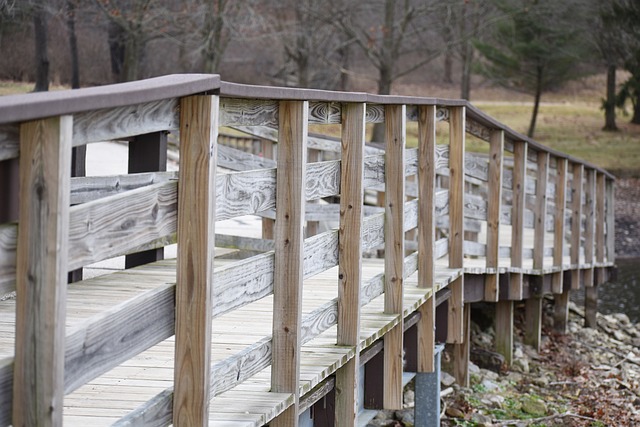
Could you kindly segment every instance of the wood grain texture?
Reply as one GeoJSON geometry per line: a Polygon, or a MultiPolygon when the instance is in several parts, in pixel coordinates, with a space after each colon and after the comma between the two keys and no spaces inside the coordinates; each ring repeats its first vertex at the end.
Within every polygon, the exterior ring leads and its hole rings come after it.
{"type": "MultiPolygon", "coordinates": [[[[449,217],[450,221],[449,234],[449,268],[462,268],[464,264],[464,203],[465,149],[465,107],[451,107],[450,111],[449,124],[449,162],[449,217]]],[[[459,278],[451,285],[452,291],[452,296],[449,301],[448,326],[448,337],[447,342],[454,343],[462,343],[464,336],[464,303],[463,299],[464,291],[463,279],[459,278]]]]}
{"type": "Polygon", "coordinates": [[[0,161],[16,158],[19,156],[19,125],[17,124],[0,125],[0,161]]]}
{"type": "MultiPolygon", "coordinates": [[[[486,268],[494,268],[498,267],[499,255],[500,229],[502,205],[502,190],[504,146],[504,131],[500,130],[493,130],[490,135],[490,146],[488,180],[488,201],[487,224],[487,235],[486,268]]],[[[497,302],[499,298],[498,274],[489,274],[485,276],[485,301],[497,302]]]]}
{"type": "Polygon", "coordinates": [[[505,363],[510,367],[513,361],[513,347],[514,333],[513,324],[514,302],[509,300],[503,300],[496,303],[495,326],[496,333],[495,338],[495,349],[498,353],[503,355],[505,359],[505,363]]]}
{"type": "MultiPolygon", "coordinates": [[[[554,222],[554,253],[553,257],[554,261],[554,266],[558,266],[562,268],[565,249],[566,245],[565,240],[565,231],[566,193],[567,181],[568,159],[557,158],[556,175],[556,182],[554,222]]],[[[562,294],[563,290],[563,280],[564,274],[560,272],[552,275],[552,292],[556,294],[562,294]]]]}
{"type": "Polygon", "coordinates": [[[74,115],[73,135],[73,146],[79,146],[92,142],[116,140],[132,136],[162,131],[178,129],[178,99],[166,99],[152,102],[106,109],[101,109],[80,113],[74,115]]]}
{"type": "MultiPolygon", "coordinates": [[[[436,152],[436,106],[420,106],[419,110],[418,127],[418,146],[419,160],[418,171],[419,201],[421,201],[418,212],[418,287],[427,289],[435,286],[436,207],[436,171],[437,167],[436,152]]],[[[417,325],[418,343],[417,355],[418,363],[418,372],[431,372],[435,369],[434,362],[435,334],[435,299],[432,295],[419,309],[421,315],[417,325]]]]}
{"type": "Polygon", "coordinates": [[[606,234],[606,261],[611,263],[615,262],[615,187],[615,183],[612,179],[607,179],[606,184],[606,228],[605,226],[606,234]]]}
{"type": "Polygon", "coordinates": [[[69,269],[73,269],[126,253],[149,242],[168,236],[176,232],[177,219],[178,185],[176,181],[167,181],[79,205],[70,208],[70,232],[69,269]]]}
{"type": "Polygon", "coordinates": [[[4,295],[11,291],[15,290],[16,256],[17,249],[18,229],[17,224],[2,224],[0,227],[0,295],[4,295]]]}
{"type": "Polygon", "coordinates": [[[535,296],[525,300],[525,320],[524,343],[532,346],[536,352],[539,352],[540,348],[542,321],[542,307],[543,301],[541,297],[535,296]]]}
{"type": "MultiPolygon", "coordinates": [[[[512,228],[511,241],[511,266],[517,268],[522,268],[523,263],[524,224],[525,210],[525,192],[527,177],[527,156],[528,150],[526,142],[516,142],[514,145],[514,155],[513,178],[512,186],[513,190],[511,221],[512,228]]],[[[509,299],[516,300],[522,299],[523,295],[523,277],[521,273],[515,273],[510,275],[509,295],[509,299]]]]}
{"type": "Polygon", "coordinates": [[[344,104],[342,123],[342,163],[346,166],[341,168],[340,222],[339,237],[338,313],[337,345],[356,346],[355,357],[339,370],[336,375],[336,426],[355,426],[357,414],[357,388],[360,323],[360,290],[362,278],[362,225],[363,221],[364,175],[363,165],[365,137],[365,104],[344,104]]]}
{"type": "Polygon", "coordinates": [[[148,172],[123,175],[104,176],[74,177],[71,178],[71,197],[70,201],[71,205],[76,205],[123,193],[129,191],[155,184],[163,183],[172,180],[178,180],[177,172],[148,172]]]}
{"type": "Polygon", "coordinates": [[[300,340],[303,264],[304,255],[303,242],[304,208],[305,203],[304,186],[306,172],[308,105],[307,101],[280,101],[279,106],[279,131],[277,189],[275,243],[276,250],[275,255],[273,327],[273,354],[271,380],[272,391],[280,393],[293,393],[295,397],[294,410],[286,412],[275,419],[272,426],[297,426],[299,395],[298,389],[300,374],[300,340]]]}
{"type": "Polygon", "coordinates": [[[596,223],[595,238],[595,261],[602,264],[605,260],[606,245],[605,242],[606,237],[605,234],[605,228],[606,220],[605,215],[606,179],[605,175],[601,173],[597,173],[596,182],[596,215],[595,219],[596,223]]]}
{"type": "Polygon", "coordinates": [[[469,360],[471,344],[470,335],[471,304],[465,304],[463,310],[463,338],[460,343],[454,344],[453,349],[453,372],[456,383],[462,387],[469,387],[470,376],[469,373],[469,360]]]}
{"type": "Polygon", "coordinates": [[[20,210],[16,273],[16,328],[12,424],[18,426],[34,425],[49,426],[61,426],[63,411],[67,262],[68,253],[70,176],[73,120],[70,115],[24,123],[20,127],[20,210]]]}
{"type": "Polygon", "coordinates": [[[540,150],[537,154],[536,194],[535,217],[534,240],[534,248],[533,269],[540,269],[544,267],[544,261],[545,247],[544,236],[546,229],[547,201],[547,194],[546,190],[547,186],[549,172],[549,154],[540,150]]]}
{"type": "Polygon", "coordinates": [[[180,172],[180,187],[178,203],[178,245],[176,297],[176,329],[173,414],[173,425],[206,426],[209,418],[212,302],[215,216],[215,180],[219,101],[218,96],[194,96],[181,99],[180,109],[180,133],[181,137],[180,152],[181,163],[180,172]]]}
{"type": "MultiPolygon", "coordinates": [[[[394,314],[399,314],[403,312],[404,248],[404,213],[405,191],[404,156],[406,132],[406,106],[388,105],[385,108],[385,132],[386,146],[385,169],[385,298],[384,305],[385,313],[394,314]]],[[[393,330],[385,339],[384,361],[386,382],[384,393],[384,407],[388,409],[402,409],[402,353],[403,349],[402,340],[402,325],[399,325],[399,331],[393,330]]]]}
{"type": "MultiPolygon", "coordinates": [[[[581,222],[582,214],[583,185],[584,165],[577,163],[573,163],[573,169],[571,189],[572,194],[571,219],[571,240],[570,259],[572,265],[580,265],[580,260],[582,228],[581,222]]],[[[580,289],[581,273],[578,269],[573,269],[571,275],[571,289],[580,289]]]]}
{"type": "Polygon", "coordinates": [[[584,262],[590,266],[584,271],[583,279],[586,287],[594,286],[594,272],[593,263],[595,259],[594,255],[595,235],[596,197],[596,171],[593,169],[586,169],[585,198],[584,212],[585,218],[584,245],[584,262]]]}
{"type": "Polygon", "coordinates": [[[220,105],[220,115],[219,122],[220,126],[277,126],[279,114],[278,105],[278,101],[272,100],[267,100],[227,98],[221,98],[220,105]]]}

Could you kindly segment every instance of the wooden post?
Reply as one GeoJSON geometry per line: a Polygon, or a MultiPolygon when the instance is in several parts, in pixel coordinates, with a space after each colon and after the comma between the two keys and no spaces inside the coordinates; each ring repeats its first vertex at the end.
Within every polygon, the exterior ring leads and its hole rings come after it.
{"type": "MultiPolygon", "coordinates": [[[[86,154],[87,148],[85,144],[81,146],[75,147],[72,149],[71,166],[71,177],[82,177],[86,176],[86,154]]],[[[68,282],[72,283],[80,281],[83,279],[83,269],[82,267],[68,273],[68,282]]]]}
{"type": "Polygon", "coordinates": [[[563,290],[563,273],[562,269],[563,265],[565,241],[565,220],[566,198],[567,172],[568,160],[563,158],[557,158],[556,175],[555,213],[554,222],[554,266],[560,267],[560,271],[553,274],[552,279],[552,292],[555,294],[562,294],[563,290]]]}
{"type": "Polygon", "coordinates": [[[511,366],[513,359],[513,301],[509,300],[502,300],[497,302],[496,306],[495,323],[495,348],[497,352],[505,357],[505,361],[508,366],[511,366]]]}
{"type": "Polygon", "coordinates": [[[587,286],[585,289],[585,327],[597,328],[597,314],[598,292],[598,286],[594,284],[593,286],[587,286]]]}
{"type": "Polygon", "coordinates": [[[19,210],[19,158],[0,161],[0,223],[12,222],[18,220],[19,210]]]}
{"type": "MultiPolygon", "coordinates": [[[[605,243],[605,192],[606,194],[605,182],[606,176],[602,173],[597,173],[596,182],[596,214],[595,253],[596,263],[603,264],[605,260],[605,252],[606,248],[605,243]]],[[[605,269],[601,266],[596,268],[596,285],[602,284],[606,281],[605,276],[605,269]]]]}
{"type": "Polygon", "coordinates": [[[469,387],[469,367],[470,345],[470,304],[464,304],[463,315],[463,322],[464,334],[462,342],[454,345],[453,353],[454,365],[453,369],[455,378],[457,383],[458,384],[463,387],[469,387]]]}
{"type": "MultiPolygon", "coordinates": [[[[464,242],[464,212],[465,136],[465,107],[451,107],[449,120],[450,134],[450,147],[449,166],[450,170],[449,185],[449,267],[462,269],[464,258],[463,246],[464,242]]],[[[464,320],[463,316],[464,300],[464,290],[463,277],[461,276],[450,285],[452,292],[449,303],[448,337],[447,342],[458,344],[463,343],[464,331],[464,320]]]]}
{"type": "MultiPolygon", "coordinates": [[[[500,220],[502,201],[502,176],[504,149],[504,131],[500,130],[492,130],[490,141],[489,167],[488,176],[488,201],[487,224],[486,257],[486,265],[487,269],[498,269],[499,265],[499,238],[500,220]]],[[[498,280],[499,276],[497,272],[485,275],[485,301],[497,302],[499,298],[499,287],[498,280]]]]}
{"type": "MultiPolygon", "coordinates": [[[[268,218],[262,218],[262,238],[268,240],[274,240],[274,232],[275,220],[268,218]]],[[[270,159],[274,159],[275,157],[274,143],[270,140],[262,139],[262,149],[264,158],[270,159]]]]}
{"type": "Polygon", "coordinates": [[[542,318],[542,296],[536,295],[525,300],[525,324],[524,343],[532,346],[537,351],[541,350],[540,349],[542,318]]]}
{"type": "Polygon", "coordinates": [[[403,362],[403,318],[404,244],[404,221],[405,179],[404,168],[406,128],[406,105],[385,105],[385,133],[386,141],[385,164],[385,281],[384,286],[385,304],[385,313],[400,315],[400,322],[384,336],[384,373],[385,377],[384,404],[384,409],[402,409],[403,399],[403,386],[402,382],[403,362]]]}
{"type": "Polygon", "coordinates": [[[548,177],[549,163],[549,153],[540,150],[537,154],[537,163],[536,192],[534,234],[534,243],[533,268],[536,270],[544,268],[544,255],[545,247],[544,240],[546,229],[547,198],[546,194],[548,177]]]}
{"type": "MultiPolygon", "coordinates": [[[[512,227],[511,250],[511,266],[515,268],[522,268],[523,264],[524,219],[525,207],[526,181],[527,176],[526,172],[528,145],[526,142],[514,142],[514,161],[512,185],[513,194],[512,207],[512,227]]],[[[523,297],[523,273],[510,273],[509,290],[508,298],[512,300],[521,300],[523,297]]]]}
{"type": "MultiPolygon", "coordinates": [[[[537,270],[544,268],[544,237],[546,230],[546,214],[547,208],[546,197],[549,163],[549,152],[539,151],[537,155],[536,200],[535,208],[533,268],[537,270]]],[[[526,301],[525,343],[531,345],[539,352],[540,347],[542,318],[542,286],[540,285],[544,277],[541,273],[530,278],[530,291],[531,296],[526,301]]]]}
{"type": "Polygon", "coordinates": [[[13,426],[62,426],[64,387],[65,332],[70,190],[70,178],[73,117],[63,116],[23,123],[20,127],[20,202],[16,273],[16,330],[13,387],[13,426]]]}
{"type": "Polygon", "coordinates": [[[418,173],[419,205],[418,220],[418,287],[432,290],[431,297],[419,308],[420,318],[417,324],[418,345],[417,356],[419,373],[434,371],[435,327],[435,296],[436,292],[434,288],[435,278],[435,215],[436,164],[436,106],[419,106],[418,129],[419,158],[418,173]]]}
{"type": "MultiPolygon", "coordinates": [[[[307,221],[306,225],[305,234],[306,237],[310,237],[318,234],[319,230],[319,221],[307,221]]],[[[308,160],[307,158],[308,163],[311,163],[320,161],[321,151],[316,149],[309,149],[308,152],[308,160]]],[[[312,204],[318,203],[318,200],[306,202],[312,204]]]]}
{"type": "Polygon", "coordinates": [[[607,179],[606,182],[606,260],[611,263],[615,262],[615,210],[614,206],[615,192],[615,182],[611,179],[607,179]]]}
{"type": "Polygon", "coordinates": [[[300,370],[300,336],[302,301],[304,245],[305,187],[308,126],[308,101],[281,101],[279,105],[279,136],[277,170],[277,184],[275,241],[274,304],[271,386],[274,393],[291,393],[296,397],[293,405],[271,422],[270,426],[297,426],[298,416],[300,370]]]}
{"type": "Polygon", "coordinates": [[[580,261],[580,254],[582,222],[582,202],[584,165],[577,163],[573,163],[572,196],[572,209],[571,232],[571,243],[570,254],[572,267],[571,280],[571,289],[579,289],[581,280],[580,261]]]}
{"type": "MultiPolygon", "coordinates": [[[[167,170],[167,136],[166,132],[156,132],[149,134],[139,135],[129,142],[128,171],[130,173],[154,172],[167,170]]],[[[130,268],[156,261],[164,259],[164,248],[157,248],[125,256],[125,268],[130,268]]]]}
{"type": "Polygon", "coordinates": [[[206,95],[183,98],[180,103],[180,157],[177,236],[178,250],[177,264],[174,391],[173,404],[173,424],[177,426],[207,426],[209,414],[213,268],[215,223],[215,187],[219,97],[206,95]]]}
{"type": "Polygon", "coordinates": [[[364,161],[365,127],[365,103],[343,104],[342,133],[342,159],[341,180],[339,246],[338,307],[337,340],[338,345],[355,347],[355,356],[336,372],[336,426],[355,427],[357,415],[357,385],[359,366],[359,355],[360,289],[362,278],[362,242],[364,161]]]}
{"type": "Polygon", "coordinates": [[[595,206],[596,186],[595,177],[596,173],[594,169],[587,169],[585,197],[585,247],[584,251],[585,255],[585,264],[588,264],[583,276],[586,288],[594,285],[594,263],[595,259],[594,254],[595,232],[595,206]]]}
{"type": "Polygon", "coordinates": [[[566,335],[567,331],[569,310],[568,310],[570,298],[570,288],[567,287],[565,291],[561,293],[556,293],[554,296],[554,329],[558,332],[566,335]]]}

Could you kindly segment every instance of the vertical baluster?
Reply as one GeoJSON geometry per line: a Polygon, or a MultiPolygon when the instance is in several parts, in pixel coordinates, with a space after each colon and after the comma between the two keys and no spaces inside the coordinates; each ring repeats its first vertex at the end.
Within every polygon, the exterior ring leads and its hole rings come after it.
{"type": "MultiPolygon", "coordinates": [[[[596,223],[595,246],[595,254],[596,262],[600,264],[604,263],[605,259],[605,196],[606,190],[605,182],[606,178],[603,173],[599,172],[596,178],[596,223]]],[[[606,281],[605,276],[605,268],[600,266],[596,268],[596,276],[595,285],[603,284],[606,281]]]]}
{"type": "MultiPolygon", "coordinates": [[[[465,148],[465,107],[460,107],[450,107],[449,128],[450,137],[449,146],[450,153],[449,160],[449,227],[449,267],[462,269],[464,260],[463,244],[464,240],[464,202],[465,148]]],[[[455,344],[454,357],[454,372],[458,383],[463,386],[468,384],[468,361],[469,351],[468,342],[464,340],[465,336],[464,280],[462,275],[449,285],[452,292],[449,303],[447,342],[455,344]]]]}
{"type": "Polygon", "coordinates": [[[571,233],[571,244],[570,255],[572,268],[571,275],[571,289],[576,290],[580,288],[581,279],[580,262],[582,226],[582,208],[583,186],[584,165],[577,163],[573,163],[572,196],[572,210],[571,233]]]}
{"type": "MultiPolygon", "coordinates": [[[[544,266],[544,258],[545,244],[544,240],[546,231],[546,220],[547,202],[546,197],[549,163],[549,153],[542,151],[538,151],[537,157],[536,194],[534,233],[534,242],[533,265],[534,270],[542,270],[544,266]]],[[[542,315],[542,284],[544,276],[540,273],[530,277],[529,297],[526,301],[526,318],[525,343],[532,345],[537,351],[539,349],[541,337],[542,315]]]]}
{"type": "Polygon", "coordinates": [[[210,370],[213,269],[215,222],[215,179],[216,169],[219,97],[215,96],[194,96],[181,99],[180,106],[180,157],[177,238],[178,246],[176,296],[176,320],[173,422],[175,426],[208,426],[208,418],[210,394],[210,370]]]}
{"type": "MultiPolygon", "coordinates": [[[[511,255],[511,267],[522,269],[523,265],[524,218],[525,208],[526,182],[527,176],[526,172],[527,166],[528,143],[516,141],[514,144],[514,161],[512,185],[513,195],[511,224],[512,222],[511,255]]],[[[509,295],[509,299],[514,300],[521,300],[523,297],[523,276],[522,272],[510,273],[509,295]]]]}
{"type": "Polygon", "coordinates": [[[610,263],[615,262],[615,211],[614,207],[615,191],[615,182],[611,179],[607,179],[606,182],[606,261],[610,263]]]}
{"type": "Polygon", "coordinates": [[[20,203],[16,274],[16,330],[13,396],[13,426],[61,426],[63,413],[65,334],[70,190],[70,176],[72,145],[72,116],[62,116],[23,123],[20,127],[20,203]]]}
{"type": "MultiPolygon", "coordinates": [[[[499,264],[499,245],[500,241],[499,236],[502,195],[502,177],[504,146],[504,131],[500,130],[492,130],[490,140],[489,166],[488,175],[488,201],[487,224],[486,259],[486,268],[498,270],[499,264]]],[[[499,285],[498,280],[499,276],[497,272],[485,274],[485,301],[497,302],[499,298],[499,285]]]]}
{"type": "Polygon", "coordinates": [[[359,369],[360,291],[362,279],[362,241],[364,160],[365,126],[365,104],[343,104],[342,133],[341,197],[340,204],[338,310],[337,345],[355,346],[355,356],[346,363],[336,374],[336,426],[355,426],[357,411],[357,380],[359,369]]]}
{"type": "MultiPolygon", "coordinates": [[[[167,132],[156,132],[149,134],[139,135],[129,142],[128,173],[135,173],[165,171],[167,170],[167,132]]],[[[125,257],[125,268],[129,268],[164,259],[164,248],[157,248],[133,254],[130,254],[125,257]]]]}
{"type": "Polygon", "coordinates": [[[403,335],[403,325],[402,318],[403,308],[404,228],[405,181],[404,167],[406,128],[406,105],[386,105],[385,110],[385,128],[386,144],[385,167],[385,282],[384,286],[385,306],[385,313],[400,315],[400,322],[387,333],[384,338],[384,370],[386,381],[383,400],[385,409],[402,409],[403,335]]]}
{"type": "Polygon", "coordinates": [[[596,188],[596,181],[595,177],[596,173],[594,169],[587,169],[586,174],[585,197],[585,232],[584,237],[585,241],[584,254],[587,267],[584,271],[584,279],[585,287],[592,287],[594,284],[594,268],[593,264],[595,260],[594,254],[595,234],[595,218],[596,210],[595,206],[596,188]]]}
{"type": "Polygon", "coordinates": [[[554,266],[561,269],[552,275],[552,290],[554,294],[559,294],[563,292],[563,274],[562,269],[563,265],[565,242],[565,221],[566,199],[567,172],[568,160],[563,158],[557,158],[555,189],[555,205],[554,228],[554,266]]]}
{"type": "Polygon", "coordinates": [[[300,376],[300,332],[302,301],[304,242],[303,232],[305,211],[305,189],[308,122],[308,101],[281,101],[279,105],[279,133],[277,171],[277,184],[275,238],[275,251],[273,337],[271,384],[273,392],[294,394],[295,402],[272,422],[271,426],[296,426],[298,421],[299,386],[300,376]]]}

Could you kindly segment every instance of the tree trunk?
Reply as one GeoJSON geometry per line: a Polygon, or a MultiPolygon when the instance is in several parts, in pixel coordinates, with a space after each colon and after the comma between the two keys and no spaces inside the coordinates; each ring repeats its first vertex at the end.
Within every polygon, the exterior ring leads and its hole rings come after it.
{"type": "Polygon", "coordinates": [[[635,101],[633,104],[634,112],[633,117],[631,121],[632,124],[640,124],[640,90],[636,90],[635,93],[635,101]]]}
{"type": "Polygon", "coordinates": [[[463,49],[462,64],[461,89],[461,98],[468,100],[470,99],[471,81],[471,72],[473,57],[473,48],[469,42],[465,40],[465,45],[463,49]]]}
{"type": "Polygon", "coordinates": [[[543,71],[542,67],[538,66],[537,73],[537,79],[535,93],[534,108],[532,113],[530,125],[527,134],[528,137],[533,138],[535,131],[536,124],[539,107],[542,91],[542,83],[543,71]]]}
{"type": "Polygon", "coordinates": [[[453,55],[449,47],[445,52],[444,59],[444,74],[443,79],[444,83],[450,84],[453,83],[452,77],[453,61],[453,55]]]}
{"type": "Polygon", "coordinates": [[[74,0],[68,0],[66,4],[67,10],[67,27],[69,39],[71,62],[71,84],[73,89],[76,89],[80,87],[79,62],[78,55],[77,40],[75,28],[75,7],[74,0]]]}
{"type": "Polygon", "coordinates": [[[34,15],[33,16],[35,35],[36,69],[36,82],[34,90],[35,92],[44,91],[48,91],[49,87],[49,62],[47,48],[47,27],[46,12],[41,8],[43,7],[36,6],[33,11],[34,15]]]}
{"type": "Polygon", "coordinates": [[[139,70],[140,58],[143,53],[143,44],[141,30],[139,29],[136,31],[132,31],[127,34],[127,38],[125,46],[123,69],[122,72],[123,81],[134,81],[139,79],[139,70]]]}
{"type": "MultiPolygon", "coordinates": [[[[384,66],[380,68],[380,75],[378,83],[378,94],[383,95],[389,95],[391,90],[392,79],[391,74],[391,69],[384,66]]],[[[386,142],[385,139],[385,127],[384,123],[375,123],[373,128],[372,141],[382,143],[386,142]]]]}
{"type": "Polygon", "coordinates": [[[350,61],[350,46],[346,45],[340,49],[338,53],[339,53],[341,60],[341,66],[342,68],[340,78],[340,91],[349,91],[349,75],[347,71],[349,69],[350,61]]]}
{"type": "Polygon", "coordinates": [[[618,131],[616,123],[615,109],[616,105],[616,64],[609,64],[607,70],[607,84],[606,99],[604,103],[605,115],[605,124],[603,130],[606,131],[618,131]]]}
{"type": "Polygon", "coordinates": [[[124,29],[114,22],[110,20],[108,27],[108,36],[110,55],[111,69],[114,82],[123,82],[123,68],[125,52],[125,33],[124,29]]]}

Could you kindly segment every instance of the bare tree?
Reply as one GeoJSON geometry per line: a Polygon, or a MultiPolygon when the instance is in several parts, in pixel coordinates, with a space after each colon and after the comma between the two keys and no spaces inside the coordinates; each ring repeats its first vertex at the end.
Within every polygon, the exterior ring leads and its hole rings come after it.
{"type": "Polygon", "coordinates": [[[79,63],[76,30],[75,31],[76,0],[67,0],[66,5],[66,21],[69,40],[69,44],[71,60],[71,84],[74,89],[80,87],[80,78],[79,63]]]}
{"type": "Polygon", "coordinates": [[[161,0],[93,0],[108,20],[108,30],[112,69],[115,81],[128,81],[135,80],[141,77],[141,65],[145,52],[146,45],[152,40],[170,35],[177,28],[173,24],[177,16],[166,3],[161,0]]]}
{"type": "MultiPolygon", "coordinates": [[[[359,48],[377,71],[377,93],[390,95],[393,82],[399,78],[413,72],[439,56],[443,51],[443,45],[432,45],[433,35],[440,28],[435,12],[443,5],[439,2],[405,0],[401,1],[387,0],[381,0],[363,3],[358,1],[345,2],[341,9],[337,7],[331,22],[350,39],[353,44],[359,48]]],[[[382,126],[374,126],[373,140],[382,141],[384,137],[384,130],[382,126]]]]}

